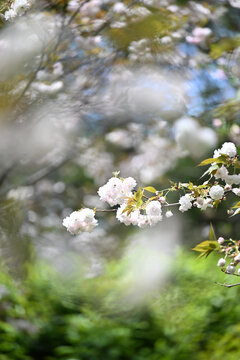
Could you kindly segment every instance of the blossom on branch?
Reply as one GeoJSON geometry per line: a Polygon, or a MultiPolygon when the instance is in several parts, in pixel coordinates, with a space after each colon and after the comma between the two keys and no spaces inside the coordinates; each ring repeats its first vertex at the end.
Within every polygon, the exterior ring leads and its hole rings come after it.
{"type": "Polygon", "coordinates": [[[71,213],[68,217],[64,218],[63,222],[63,226],[65,226],[70,233],[74,235],[79,234],[82,232],[91,232],[95,226],[96,227],[98,225],[98,221],[94,218],[95,214],[93,210],[88,208],[85,208],[78,211],[75,211],[71,213]]]}

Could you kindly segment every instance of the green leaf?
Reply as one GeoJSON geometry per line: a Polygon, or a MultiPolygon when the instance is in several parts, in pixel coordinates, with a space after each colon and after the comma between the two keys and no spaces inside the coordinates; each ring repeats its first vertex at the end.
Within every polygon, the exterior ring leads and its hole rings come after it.
{"type": "Polygon", "coordinates": [[[113,177],[118,177],[118,176],[120,173],[120,171],[115,171],[111,173],[115,176],[113,177]]]}
{"type": "Polygon", "coordinates": [[[213,163],[222,164],[226,164],[227,162],[227,157],[226,155],[222,155],[216,158],[209,158],[202,161],[198,166],[203,166],[208,165],[213,163]]]}
{"type": "Polygon", "coordinates": [[[150,186],[146,187],[143,189],[145,190],[152,193],[156,193],[157,191],[154,187],[150,186]]]}
{"type": "Polygon", "coordinates": [[[214,241],[218,242],[217,241],[217,239],[213,228],[212,224],[210,224],[209,239],[209,240],[214,241]]]}
{"type": "Polygon", "coordinates": [[[236,203],[234,207],[232,207],[232,209],[237,208],[239,208],[240,206],[240,201],[236,203]]]}
{"type": "Polygon", "coordinates": [[[124,212],[129,212],[129,210],[132,211],[132,207],[130,206],[125,206],[127,207],[123,210],[121,214],[126,213],[124,212]]]}
{"type": "Polygon", "coordinates": [[[143,203],[142,199],[143,193],[141,187],[139,187],[138,191],[135,193],[133,197],[137,204],[137,207],[140,207],[143,203]]]}
{"type": "Polygon", "coordinates": [[[232,209],[236,209],[232,215],[231,216],[231,217],[236,215],[240,213],[240,201],[236,203],[234,207],[230,208],[232,209]]]}
{"type": "Polygon", "coordinates": [[[234,165],[234,166],[236,169],[240,168],[240,161],[237,161],[234,165]]]}
{"type": "Polygon", "coordinates": [[[230,216],[232,217],[240,213],[240,206],[239,208],[235,210],[233,214],[230,216]]]}
{"type": "Polygon", "coordinates": [[[201,177],[202,179],[205,175],[212,174],[210,175],[215,175],[215,174],[219,168],[218,164],[213,164],[215,165],[210,166],[207,171],[205,171],[201,177]]]}
{"type": "Polygon", "coordinates": [[[189,190],[193,190],[194,185],[193,184],[192,182],[189,182],[188,188],[189,190]]]}
{"type": "MultiPolygon", "coordinates": [[[[217,241],[213,240],[206,240],[196,245],[192,250],[202,253],[198,256],[201,257],[205,256],[207,257],[214,251],[218,250],[219,249],[219,245],[217,241]]],[[[211,230],[210,231],[211,233],[211,230]]],[[[215,237],[215,234],[214,235],[215,237]]]]}

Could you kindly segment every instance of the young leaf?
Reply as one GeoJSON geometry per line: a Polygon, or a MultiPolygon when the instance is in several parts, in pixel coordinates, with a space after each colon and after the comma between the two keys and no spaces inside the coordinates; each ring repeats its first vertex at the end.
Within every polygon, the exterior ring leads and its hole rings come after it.
{"type": "Polygon", "coordinates": [[[209,240],[214,241],[218,242],[217,241],[217,239],[213,228],[212,224],[210,224],[209,239],[209,240]]]}
{"type": "Polygon", "coordinates": [[[240,206],[240,201],[236,203],[234,207],[232,207],[232,209],[237,208],[239,208],[240,206]]]}
{"type": "Polygon", "coordinates": [[[218,250],[219,249],[219,245],[217,241],[214,241],[206,240],[195,246],[192,250],[202,253],[198,256],[201,257],[205,256],[207,257],[214,251],[218,250]]]}
{"type": "Polygon", "coordinates": [[[138,191],[135,193],[133,197],[136,202],[138,207],[140,207],[143,203],[142,199],[143,193],[141,187],[139,187],[138,191]]]}
{"type": "Polygon", "coordinates": [[[215,164],[211,166],[208,168],[209,169],[205,171],[201,177],[202,178],[206,175],[210,175],[208,174],[214,175],[217,171],[219,167],[217,164],[215,164]]]}
{"type": "Polygon", "coordinates": [[[151,186],[147,186],[149,187],[145,187],[144,190],[148,190],[147,191],[155,194],[157,190],[153,187],[151,186]]]}
{"type": "Polygon", "coordinates": [[[240,206],[239,208],[235,210],[233,214],[230,216],[232,217],[240,213],[240,206]]]}
{"type": "Polygon", "coordinates": [[[227,162],[226,156],[224,155],[222,155],[216,158],[209,158],[202,161],[198,166],[203,166],[208,165],[213,163],[222,164],[226,164],[227,162]]]}

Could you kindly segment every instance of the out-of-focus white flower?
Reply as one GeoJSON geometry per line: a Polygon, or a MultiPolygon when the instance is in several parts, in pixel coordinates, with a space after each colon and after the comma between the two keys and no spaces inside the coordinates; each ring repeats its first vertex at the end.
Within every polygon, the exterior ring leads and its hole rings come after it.
{"type": "Polygon", "coordinates": [[[240,0],[229,0],[230,5],[235,8],[240,8],[240,0]]]}
{"type": "Polygon", "coordinates": [[[192,197],[188,194],[185,195],[181,197],[180,196],[179,203],[180,205],[179,210],[182,212],[184,212],[188,210],[192,207],[191,198],[192,197]]]}
{"type": "Polygon", "coordinates": [[[21,186],[23,187],[14,188],[16,189],[11,189],[7,194],[7,198],[9,199],[13,199],[19,201],[23,201],[28,199],[32,197],[34,193],[33,187],[31,186],[21,186]]]}
{"type": "Polygon", "coordinates": [[[224,180],[225,180],[227,184],[234,184],[239,185],[240,183],[240,174],[236,174],[234,175],[227,175],[224,180]]]}
{"type": "Polygon", "coordinates": [[[98,225],[98,221],[94,218],[95,214],[93,210],[88,208],[84,208],[86,209],[80,209],[82,210],[72,212],[69,216],[63,219],[63,224],[71,234],[79,234],[82,232],[86,232],[84,231],[90,232],[98,225]]]}
{"type": "Polygon", "coordinates": [[[77,11],[78,10],[80,5],[79,0],[71,0],[68,2],[67,9],[68,11],[73,12],[77,11]]]}
{"type": "Polygon", "coordinates": [[[101,1],[102,0],[92,0],[86,3],[81,7],[80,12],[81,12],[83,16],[92,17],[96,16],[96,14],[100,11],[101,1]]]}
{"type": "Polygon", "coordinates": [[[16,0],[11,4],[11,8],[5,12],[4,16],[6,20],[12,20],[19,15],[23,15],[26,10],[30,8],[32,1],[28,0],[16,0]]]}
{"type": "Polygon", "coordinates": [[[98,193],[100,197],[101,200],[107,202],[111,206],[117,205],[119,204],[123,204],[126,199],[125,198],[130,195],[132,195],[130,193],[136,185],[136,181],[133,177],[129,177],[123,180],[120,179],[115,177],[112,177],[105,185],[99,188],[98,193]]]}
{"type": "Polygon", "coordinates": [[[129,46],[128,48],[129,54],[129,60],[133,61],[133,62],[137,61],[141,62],[145,62],[152,61],[153,59],[153,57],[151,53],[150,42],[148,39],[142,39],[138,41],[132,41],[129,46]]]}
{"type": "Polygon", "coordinates": [[[50,84],[47,84],[39,82],[36,82],[32,84],[32,88],[40,93],[48,95],[52,95],[56,94],[60,91],[62,90],[63,86],[63,82],[61,81],[56,81],[50,84]]]}
{"type": "Polygon", "coordinates": [[[222,267],[226,265],[226,260],[224,258],[220,258],[217,264],[217,266],[222,267]]]}
{"type": "Polygon", "coordinates": [[[196,27],[193,31],[192,34],[194,36],[188,36],[186,37],[186,41],[192,44],[201,44],[199,45],[205,44],[205,43],[207,39],[212,33],[211,29],[207,28],[196,27]]]}
{"type": "Polygon", "coordinates": [[[27,0],[15,0],[13,4],[13,7],[14,9],[18,14],[22,12],[23,11],[24,11],[30,7],[31,3],[31,1],[27,0]]]}
{"type": "Polygon", "coordinates": [[[113,12],[118,13],[122,13],[126,12],[127,8],[126,5],[120,2],[118,2],[114,4],[112,8],[113,12]]]}
{"type": "Polygon", "coordinates": [[[128,11],[129,16],[140,17],[140,18],[145,17],[151,15],[151,12],[145,7],[140,6],[133,8],[129,10],[129,13],[128,11]]]}
{"type": "Polygon", "coordinates": [[[17,13],[14,9],[10,9],[6,11],[4,15],[5,17],[5,19],[6,21],[14,19],[17,15],[17,13]]]}
{"type": "Polygon", "coordinates": [[[169,218],[173,216],[173,214],[171,210],[170,210],[168,211],[167,211],[165,215],[167,219],[168,218],[169,218]]]}
{"type": "Polygon", "coordinates": [[[236,188],[232,189],[232,191],[235,195],[240,196],[240,188],[236,188]]]}
{"type": "Polygon", "coordinates": [[[217,128],[220,128],[222,125],[222,120],[217,118],[216,118],[212,120],[212,125],[217,128]]]}
{"type": "Polygon", "coordinates": [[[182,117],[176,121],[174,128],[175,128],[175,138],[177,143],[181,149],[187,151],[194,157],[201,157],[208,150],[214,146],[217,142],[217,136],[214,130],[207,127],[201,127],[196,120],[190,117],[182,117]]]}
{"type": "Polygon", "coordinates": [[[224,191],[223,187],[222,187],[219,185],[216,185],[212,186],[209,192],[210,197],[214,200],[218,200],[222,199],[224,195],[224,191]]]}
{"type": "Polygon", "coordinates": [[[45,69],[43,70],[39,70],[36,75],[36,79],[40,81],[46,81],[50,80],[50,75],[45,69]]]}
{"type": "Polygon", "coordinates": [[[161,205],[159,201],[152,201],[148,203],[145,209],[148,217],[149,223],[151,226],[156,224],[158,222],[162,220],[162,210],[161,205]]]}
{"type": "Polygon", "coordinates": [[[107,134],[106,135],[105,137],[107,141],[113,144],[127,149],[128,148],[132,147],[134,144],[134,140],[132,135],[129,131],[122,129],[116,129],[107,134]]]}
{"type": "Polygon", "coordinates": [[[55,78],[62,76],[64,74],[63,67],[61,62],[58,62],[54,64],[53,67],[53,74],[55,78]]]}

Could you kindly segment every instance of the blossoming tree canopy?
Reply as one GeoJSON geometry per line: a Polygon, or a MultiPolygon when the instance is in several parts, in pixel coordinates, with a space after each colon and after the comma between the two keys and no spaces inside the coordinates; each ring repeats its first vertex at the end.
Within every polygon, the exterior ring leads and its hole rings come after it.
{"type": "MultiPolygon", "coordinates": [[[[40,222],[35,220],[41,216],[32,202],[41,200],[42,208],[46,208],[44,197],[38,195],[49,192],[58,198],[59,202],[51,207],[52,217],[65,217],[63,224],[72,235],[91,231],[98,225],[97,214],[103,211],[113,211],[119,224],[132,225],[141,228],[154,226],[160,222],[173,216],[174,211],[185,212],[194,207],[204,211],[211,208],[215,208],[227,198],[237,198],[239,194],[239,163],[235,144],[239,145],[239,36],[239,1],[228,0],[203,2],[194,1],[154,0],[124,1],[102,0],[13,0],[0,2],[0,150],[3,157],[0,176],[1,194],[8,200],[33,199],[24,218],[36,231],[37,236],[41,235],[40,222]],[[200,185],[195,181],[172,183],[167,189],[154,188],[160,179],[182,159],[186,157],[199,161],[223,139],[230,139],[215,151],[212,158],[203,161],[202,166],[209,166],[200,185]],[[82,196],[86,207],[67,215],[65,193],[70,200],[67,207],[75,209],[79,206],[77,199],[82,196]],[[71,168],[71,181],[67,182],[64,172],[66,162],[71,168]],[[123,178],[118,173],[108,180],[110,174],[116,168],[129,177],[123,178]],[[89,195],[95,186],[99,187],[98,197],[89,195]],[[85,185],[89,179],[90,186],[84,195],[85,186],[71,186],[80,183],[85,185]],[[6,134],[11,138],[8,142],[16,145],[16,149],[6,145],[6,134]],[[101,209],[100,201],[111,209],[101,209]],[[75,177],[76,167],[81,174],[75,177]],[[136,177],[141,186],[137,187],[136,177]]],[[[214,249],[221,251],[223,256],[218,265],[227,273],[233,271],[237,254],[229,239],[222,238],[217,243],[212,233],[208,242],[194,249],[207,255],[214,249]]],[[[229,209],[229,216],[239,214],[239,206],[237,202],[229,209]]],[[[42,219],[43,224],[48,223],[49,216],[42,219]]],[[[30,235],[35,233],[27,226],[30,235]]]]}
{"type": "MultiPolygon", "coordinates": [[[[204,212],[208,207],[217,208],[220,203],[226,200],[228,194],[232,193],[237,196],[240,196],[240,175],[239,173],[240,163],[235,144],[230,142],[225,142],[220,149],[214,151],[213,158],[209,158],[201,162],[199,166],[210,165],[204,176],[209,178],[198,186],[192,183],[178,183],[171,182],[171,187],[163,190],[158,190],[151,186],[136,189],[137,184],[135,179],[131,177],[125,178],[119,178],[119,172],[116,172],[114,177],[110,178],[106,184],[99,188],[98,194],[103,202],[107,202],[113,209],[116,213],[116,219],[127,226],[134,225],[142,228],[148,226],[153,226],[163,220],[163,216],[170,218],[173,214],[169,207],[175,207],[179,206],[178,211],[185,212],[195,206],[204,212]],[[177,202],[171,204],[168,200],[168,196],[170,192],[176,192],[180,196],[177,202]]],[[[193,250],[200,252],[200,256],[209,255],[212,251],[217,250],[225,256],[218,261],[219,267],[228,274],[235,274],[237,264],[240,262],[240,240],[226,239],[221,237],[217,240],[212,227],[211,228],[208,241],[205,241],[197,245],[193,250]],[[227,266],[226,259],[231,260],[227,266]]],[[[95,215],[98,211],[105,211],[103,210],[84,208],[78,211],[75,211],[63,220],[63,224],[71,234],[78,234],[85,231],[92,231],[94,227],[98,225],[95,215]]],[[[237,201],[228,211],[229,215],[234,216],[240,213],[240,201],[237,201]]],[[[240,276],[240,268],[238,272],[240,276]]]]}

